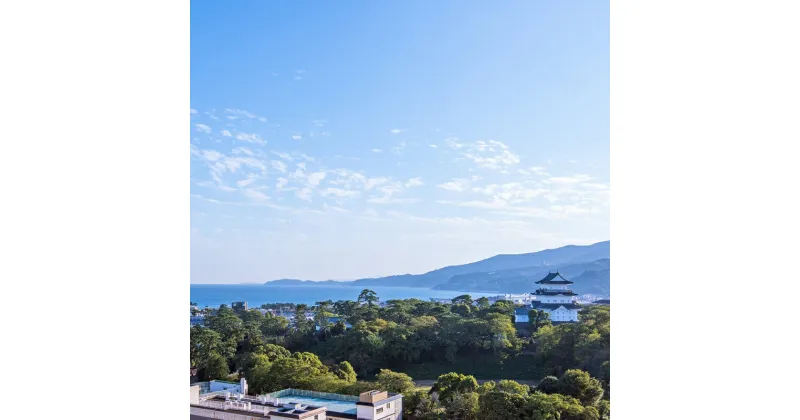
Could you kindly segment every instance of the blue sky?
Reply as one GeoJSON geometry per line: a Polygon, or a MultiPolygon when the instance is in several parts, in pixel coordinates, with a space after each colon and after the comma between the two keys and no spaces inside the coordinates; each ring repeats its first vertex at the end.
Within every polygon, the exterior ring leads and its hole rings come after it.
{"type": "Polygon", "coordinates": [[[501,253],[522,253],[569,244],[588,244],[609,238],[609,4],[601,1],[535,1],[465,2],[446,1],[340,2],[194,1],[191,5],[191,245],[192,283],[260,282],[276,278],[345,279],[427,271],[444,266],[470,262],[501,253]]]}

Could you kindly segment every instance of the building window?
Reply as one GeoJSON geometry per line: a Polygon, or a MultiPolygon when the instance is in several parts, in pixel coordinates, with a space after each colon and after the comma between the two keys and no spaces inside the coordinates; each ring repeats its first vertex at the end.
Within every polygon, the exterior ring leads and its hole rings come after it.
{"type": "Polygon", "coordinates": [[[387,403],[386,407],[387,409],[391,408],[391,403],[387,403]]]}
{"type": "Polygon", "coordinates": [[[382,407],[376,409],[376,414],[379,414],[383,412],[384,408],[382,407]]]}

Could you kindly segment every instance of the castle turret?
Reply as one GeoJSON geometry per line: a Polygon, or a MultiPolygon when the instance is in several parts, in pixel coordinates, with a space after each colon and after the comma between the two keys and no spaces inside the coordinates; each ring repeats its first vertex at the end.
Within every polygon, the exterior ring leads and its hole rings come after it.
{"type": "Polygon", "coordinates": [[[540,309],[549,313],[551,322],[578,322],[578,312],[582,307],[575,302],[577,294],[572,291],[570,286],[573,282],[563,277],[557,271],[554,273],[550,273],[542,279],[536,282],[539,287],[534,293],[536,300],[532,301],[531,306],[534,309],[540,309]]]}

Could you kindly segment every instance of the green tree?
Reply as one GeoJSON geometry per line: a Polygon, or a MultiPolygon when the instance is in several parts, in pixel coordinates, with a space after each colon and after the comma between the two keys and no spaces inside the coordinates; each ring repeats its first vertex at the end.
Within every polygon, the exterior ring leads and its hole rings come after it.
{"type": "Polygon", "coordinates": [[[458,303],[452,305],[451,311],[463,317],[469,317],[472,311],[472,307],[466,304],[462,303],[458,303]]]}
{"type": "Polygon", "coordinates": [[[595,409],[588,410],[579,403],[576,399],[557,394],[550,394],[534,393],[526,398],[525,404],[522,407],[522,418],[564,420],[599,420],[595,409]]]}
{"type": "Polygon", "coordinates": [[[529,394],[529,387],[521,384],[515,381],[509,380],[501,380],[496,384],[496,389],[504,392],[526,396],[529,394]]]}
{"type": "Polygon", "coordinates": [[[369,289],[363,289],[361,293],[359,294],[358,299],[358,303],[367,303],[368,307],[372,307],[376,304],[374,303],[379,301],[377,294],[373,291],[369,289]]]}
{"type": "Polygon", "coordinates": [[[219,333],[223,341],[234,341],[237,343],[243,339],[245,334],[244,323],[234,312],[225,305],[222,304],[216,315],[209,317],[208,321],[208,327],[213,330],[219,333]]]}
{"type": "Polygon", "coordinates": [[[275,316],[268,312],[262,323],[261,328],[262,333],[266,336],[269,337],[285,336],[288,330],[289,324],[289,320],[281,316],[275,316]]]}
{"type": "Polygon", "coordinates": [[[206,370],[206,377],[210,380],[222,380],[226,379],[229,374],[229,369],[228,364],[225,358],[218,353],[212,352],[209,356],[208,360],[208,364],[206,370]]]}
{"type": "Polygon", "coordinates": [[[333,312],[345,318],[346,321],[352,324],[356,323],[355,322],[356,310],[358,306],[358,303],[353,301],[347,300],[341,300],[333,303],[333,312]]]}
{"type": "Polygon", "coordinates": [[[610,420],[610,401],[606,400],[602,400],[598,403],[597,407],[599,415],[601,420],[610,420]]]}
{"type": "Polygon", "coordinates": [[[415,385],[411,377],[405,373],[393,372],[387,369],[381,369],[379,373],[376,376],[376,383],[381,390],[383,390],[394,393],[400,393],[404,394],[409,393],[415,389],[415,385]]]}
{"type": "Polygon", "coordinates": [[[286,358],[291,356],[291,352],[285,348],[277,345],[271,344],[267,344],[262,347],[261,353],[266,356],[269,361],[272,362],[278,359],[282,358],[286,358]]]}
{"type": "Polygon", "coordinates": [[[456,297],[451,300],[452,304],[464,304],[468,306],[472,306],[473,305],[473,301],[472,297],[468,294],[464,294],[456,297]]]}
{"type": "Polygon", "coordinates": [[[265,317],[266,316],[256,309],[249,309],[251,310],[244,311],[239,315],[242,320],[245,324],[249,323],[253,323],[260,326],[263,322],[265,317]]]}
{"type": "Polygon", "coordinates": [[[432,399],[430,395],[423,391],[415,391],[405,395],[404,393],[403,410],[404,414],[408,419],[415,420],[435,420],[446,419],[444,409],[439,403],[432,399]]]}
{"type": "Polygon", "coordinates": [[[330,301],[317,302],[314,311],[314,323],[318,326],[323,337],[328,337],[330,334],[329,318],[334,314],[330,313],[332,302],[330,301]]]}
{"type": "Polygon", "coordinates": [[[439,401],[448,401],[454,393],[460,393],[476,392],[478,385],[474,376],[451,372],[446,374],[439,376],[437,380],[433,385],[430,391],[431,394],[436,393],[439,401]]]}
{"type": "Polygon", "coordinates": [[[537,391],[547,394],[558,393],[558,379],[554,376],[547,376],[540,381],[536,387],[537,391]]]}
{"type": "Polygon", "coordinates": [[[209,358],[212,353],[219,353],[222,344],[221,337],[216,331],[200,326],[195,326],[190,329],[190,361],[192,367],[203,368],[207,367],[209,358]]]}
{"type": "Polygon", "coordinates": [[[251,393],[258,394],[270,392],[268,379],[270,374],[270,370],[272,363],[266,355],[261,354],[257,355],[253,355],[251,359],[252,367],[245,372],[245,377],[247,380],[249,389],[251,393]]]}
{"type": "Polygon", "coordinates": [[[576,398],[584,405],[589,406],[596,406],[602,398],[604,392],[603,387],[599,380],[591,377],[588,372],[576,369],[572,369],[565,372],[558,380],[557,387],[558,393],[576,398]]]}
{"type": "Polygon", "coordinates": [[[478,419],[479,403],[479,395],[475,392],[457,392],[451,396],[451,398],[445,403],[445,413],[447,419],[462,420],[474,420],[478,419]]]}
{"type": "Polygon", "coordinates": [[[355,383],[357,379],[357,376],[355,371],[350,363],[346,361],[344,361],[335,365],[331,368],[331,372],[341,379],[348,383],[355,383]]]}
{"type": "Polygon", "coordinates": [[[482,297],[476,300],[476,302],[477,306],[481,309],[488,308],[490,304],[489,299],[486,297],[482,297]]]}
{"type": "Polygon", "coordinates": [[[529,311],[529,323],[531,327],[531,332],[535,333],[543,326],[552,324],[549,317],[549,313],[543,310],[533,309],[529,311]]]}
{"type": "Polygon", "coordinates": [[[291,357],[280,358],[274,361],[269,370],[269,374],[266,381],[265,387],[272,391],[288,388],[304,388],[308,389],[313,387],[314,382],[320,379],[328,374],[328,369],[324,366],[316,355],[306,352],[292,353],[291,357]]]}
{"type": "Polygon", "coordinates": [[[518,394],[510,394],[505,392],[494,390],[479,396],[479,407],[478,418],[485,420],[521,420],[524,418],[541,418],[549,420],[559,420],[558,418],[536,417],[523,417],[523,408],[527,402],[526,397],[518,394]]]}
{"type": "Polygon", "coordinates": [[[338,392],[347,395],[358,395],[364,392],[370,391],[375,389],[375,385],[373,382],[361,381],[356,381],[356,382],[344,385],[338,392]]]}
{"type": "Polygon", "coordinates": [[[494,381],[486,381],[481,385],[477,388],[476,392],[480,395],[482,395],[495,390],[497,385],[494,381]]]}

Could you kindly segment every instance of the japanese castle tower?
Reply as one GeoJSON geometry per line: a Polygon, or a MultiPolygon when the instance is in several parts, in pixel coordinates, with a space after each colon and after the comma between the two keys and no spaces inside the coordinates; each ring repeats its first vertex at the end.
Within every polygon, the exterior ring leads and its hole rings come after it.
{"type": "Polygon", "coordinates": [[[552,322],[578,322],[578,313],[581,308],[575,301],[577,294],[570,289],[570,285],[574,283],[566,279],[557,272],[549,274],[541,280],[534,282],[540,287],[534,292],[536,299],[531,302],[532,309],[539,309],[548,312],[552,322]]]}

